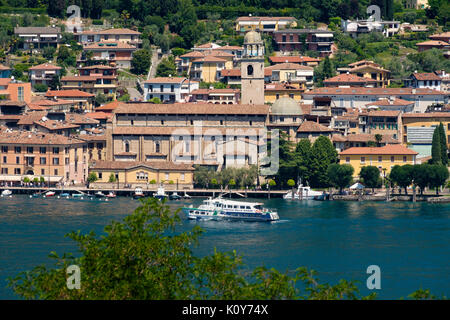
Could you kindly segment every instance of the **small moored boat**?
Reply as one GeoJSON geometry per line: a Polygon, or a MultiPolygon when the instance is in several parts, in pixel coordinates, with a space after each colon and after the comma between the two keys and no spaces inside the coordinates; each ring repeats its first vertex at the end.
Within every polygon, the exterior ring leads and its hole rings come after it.
{"type": "Polygon", "coordinates": [[[108,198],[115,198],[116,196],[116,194],[112,192],[110,192],[105,196],[108,198]]]}
{"type": "Polygon", "coordinates": [[[313,190],[308,186],[299,185],[298,189],[294,193],[294,197],[292,194],[292,190],[287,192],[283,197],[285,199],[293,199],[297,200],[301,199],[306,200],[314,199],[314,197],[323,195],[323,192],[319,191],[315,191],[313,190]]]}
{"type": "Polygon", "coordinates": [[[170,196],[169,194],[169,199],[172,200],[178,200],[182,199],[182,196],[178,195],[177,192],[173,192],[170,196]]]}
{"type": "Polygon", "coordinates": [[[56,193],[53,191],[49,191],[47,192],[42,196],[45,198],[51,197],[55,196],[56,193]]]}
{"type": "Polygon", "coordinates": [[[135,199],[139,199],[145,197],[144,193],[143,192],[142,188],[138,187],[134,189],[136,190],[135,191],[133,197],[135,199]]]}
{"type": "Polygon", "coordinates": [[[159,186],[157,192],[152,196],[160,200],[167,198],[168,196],[165,192],[165,190],[163,186],[159,186]]]}
{"type": "Polygon", "coordinates": [[[12,191],[7,189],[8,190],[3,190],[1,194],[1,196],[8,196],[12,195],[12,191]]]}

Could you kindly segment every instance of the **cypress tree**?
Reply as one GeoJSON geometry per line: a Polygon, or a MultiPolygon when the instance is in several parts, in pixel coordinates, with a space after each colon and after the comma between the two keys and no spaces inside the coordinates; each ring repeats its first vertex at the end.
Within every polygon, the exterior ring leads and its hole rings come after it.
{"type": "Polygon", "coordinates": [[[442,164],[446,166],[448,165],[448,161],[446,136],[444,127],[442,123],[440,123],[438,128],[439,128],[440,141],[441,147],[441,160],[442,164]]]}
{"type": "Polygon", "coordinates": [[[440,164],[442,163],[441,158],[442,157],[441,146],[440,138],[439,127],[436,127],[433,134],[432,143],[432,148],[431,152],[432,158],[432,163],[435,164],[440,164]]]}

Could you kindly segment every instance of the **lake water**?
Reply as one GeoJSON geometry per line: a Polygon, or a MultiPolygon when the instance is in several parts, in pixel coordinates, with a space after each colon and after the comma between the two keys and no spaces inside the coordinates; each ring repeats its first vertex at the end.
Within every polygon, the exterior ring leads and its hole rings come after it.
{"type": "MultiPolygon", "coordinates": [[[[205,231],[195,252],[201,255],[212,253],[214,247],[224,251],[235,250],[244,257],[244,262],[251,267],[263,265],[276,268],[281,271],[293,270],[300,266],[306,266],[317,271],[320,280],[335,284],[341,278],[357,280],[361,282],[359,286],[363,294],[371,293],[366,287],[366,270],[369,265],[378,265],[381,269],[381,290],[377,290],[379,298],[398,299],[420,288],[429,289],[435,294],[450,296],[450,204],[438,204],[399,202],[386,203],[382,202],[297,201],[278,199],[264,200],[266,207],[278,209],[281,221],[273,223],[254,222],[198,221],[183,220],[182,230],[187,230],[196,225],[203,227],[205,231]]],[[[6,278],[39,264],[49,262],[47,256],[50,251],[63,252],[75,252],[74,243],[63,236],[73,230],[102,232],[104,226],[113,220],[120,220],[136,208],[139,202],[130,198],[118,198],[107,202],[54,199],[31,199],[24,195],[18,195],[11,198],[0,198],[0,299],[12,299],[17,298],[10,288],[6,288],[6,278]]],[[[170,202],[173,207],[201,203],[202,199],[193,199],[180,202],[170,202]]]]}

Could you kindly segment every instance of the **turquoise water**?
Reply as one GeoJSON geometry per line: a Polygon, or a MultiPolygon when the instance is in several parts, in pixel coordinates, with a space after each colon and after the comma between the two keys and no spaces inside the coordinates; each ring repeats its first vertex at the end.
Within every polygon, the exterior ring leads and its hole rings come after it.
{"type": "MultiPolygon", "coordinates": [[[[235,250],[244,257],[244,261],[251,267],[263,265],[285,271],[304,266],[317,270],[321,280],[335,284],[341,278],[361,281],[360,288],[363,294],[371,293],[365,286],[367,277],[366,270],[369,265],[375,264],[381,268],[381,290],[376,290],[380,298],[398,299],[420,288],[429,288],[433,293],[450,295],[450,205],[438,204],[395,202],[388,203],[376,202],[324,202],[273,199],[264,201],[265,206],[278,209],[281,221],[274,223],[207,221],[203,222],[184,220],[181,230],[187,230],[198,224],[206,230],[195,252],[201,255],[211,253],[216,246],[219,250],[235,250]]],[[[0,299],[16,299],[11,289],[5,287],[7,278],[41,263],[48,262],[47,256],[50,251],[63,252],[75,252],[75,245],[63,235],[73,230],[102,232],[104,226],[112,220],[120,220],[135,209],[139,202],[128,198],[119,198],[106,202],[53,199],[30,199],[25,196],[15,196],[11,198],[0,198],[0,299]]],[[[201,198],[187,201],[170,203],[174,207],[190,204],[200,204],[201,198]]]]}

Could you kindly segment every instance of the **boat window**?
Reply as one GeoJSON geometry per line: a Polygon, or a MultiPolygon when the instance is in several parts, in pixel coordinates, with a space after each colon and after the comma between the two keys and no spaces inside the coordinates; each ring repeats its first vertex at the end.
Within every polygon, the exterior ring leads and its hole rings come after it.
{"type": "Polygon", "coordinates": [[[245,206],[240,206],[240,209],[245,209],[245,206]]]}
{"type": "Polygon", "coordinates": [[[250,206],[246,206],[246,209],[250,209],[250,206]]]}
{"type": "Polygon", "coordinates": [[[232,205],[229,205],[226,207],[231,208],[232,208],[232,205]]]}
{"type": "Polygon", "coordinates": [[[262,206],[260,205],[255,205],[254,208],[258,210],[262,210],[262,206]]]}
{"type": "Polygon", "coordinates": [[[237,209],[239,207],[236,205],[234,205],[234,208],[237,209]]]}

